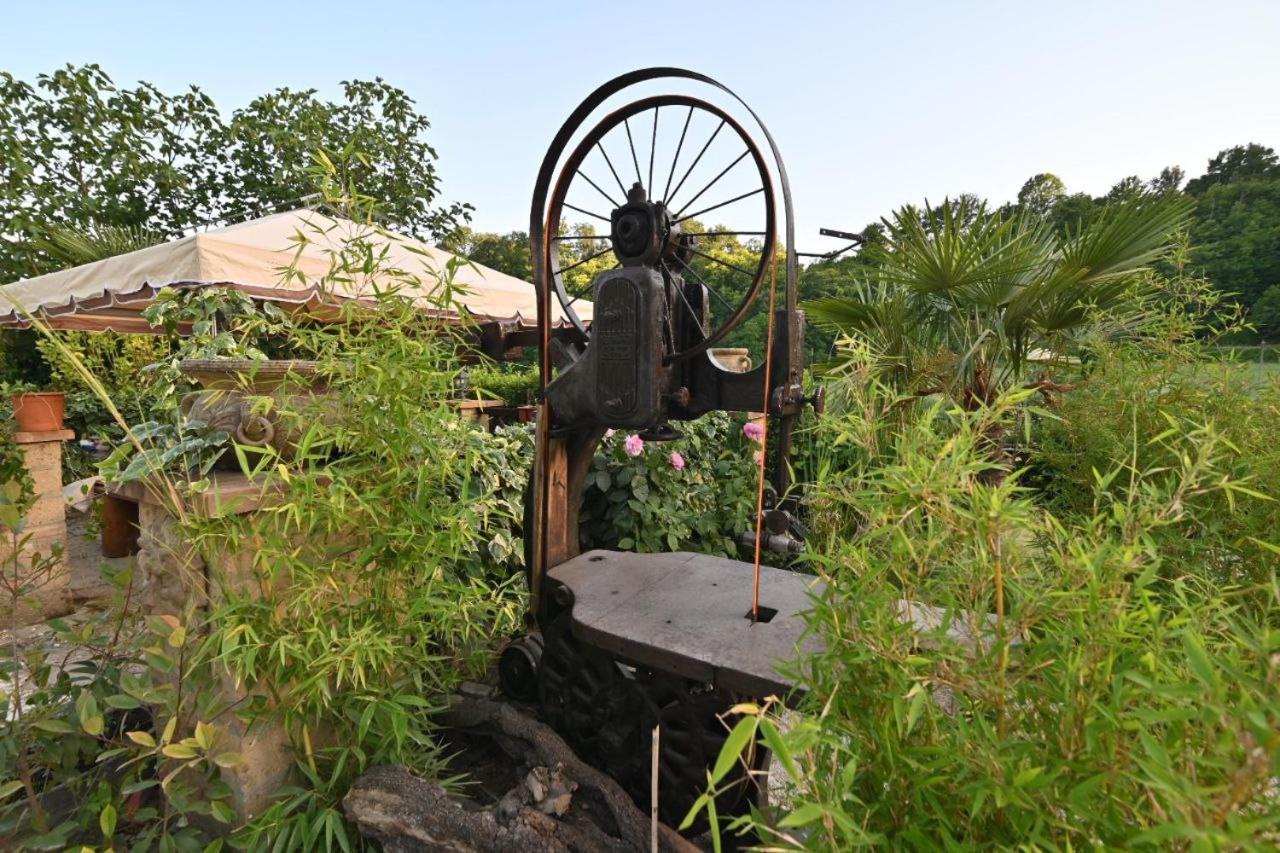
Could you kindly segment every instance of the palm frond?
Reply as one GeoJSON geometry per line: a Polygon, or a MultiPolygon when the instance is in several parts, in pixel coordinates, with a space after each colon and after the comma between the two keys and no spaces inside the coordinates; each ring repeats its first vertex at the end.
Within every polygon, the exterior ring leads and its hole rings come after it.
{"type": "Polygon", "coordinates": [[[1065,238],[1061,246],[1061,267],[1083,271],[1090,282],[1131,275],[1166,255],[1172,249],[1178,233],[1189,221],[1194,202],[1183,195],[1166,194],[1162,196],[1146,196],[1109,204],[1085,226],[1076,229],[1065,238]]]}
{"type": "Polygon", "coordinates": [[[100,226],[88,229],[65,226],[51,226],[32,241],[39,249],[68,266],[76,266],[124,254],[161,243],[165,240],[164,235],[139,226],[100,226]]]}

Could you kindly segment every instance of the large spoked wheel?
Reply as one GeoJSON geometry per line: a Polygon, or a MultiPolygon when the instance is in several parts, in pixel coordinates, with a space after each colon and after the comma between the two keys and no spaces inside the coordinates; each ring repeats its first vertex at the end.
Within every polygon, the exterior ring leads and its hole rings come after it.
{"type": "Polygon", "coordinates": [[[709,102],[682,95],[661,95],[632,102],[606,116],[583,137],[562,166],[548,205],[544,232],[548,237],[547,277],[566,319],[589,339],[590,322],[578,309],[590,298],[590,276],[569,274],[601,259],[615,260],[610,239],[570,222],[585,222],[608,234],[613,210],[624,205],[637,185],[648,200],[660,202],[670,216],[670,233],[658,265],[668,282],[675,273],[705,290],[709,304],[700,307],[682,288],[672,288],[671,313],[681,315],[679,322],[697,330],[696,342],[670,354],[668,362],[688,358],[716,345],[744,319],[760,291],[777,243],[777,220],[773,180],[761,149],[733,116],[709,102]],[[746,267],[699,249],[701,239],[726,238],[759,240],[758,260],[746,267]],[[734,280],[733,293],[723,294],[694,269],[693,258],[720,265],[734,280]],[[712,213],[731,216],[734,225],[708,234],[687,227],[712,213]]]}

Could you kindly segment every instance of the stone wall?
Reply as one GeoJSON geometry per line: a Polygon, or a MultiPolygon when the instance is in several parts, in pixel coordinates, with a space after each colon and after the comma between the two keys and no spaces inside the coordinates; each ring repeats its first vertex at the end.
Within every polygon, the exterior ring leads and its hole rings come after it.
{"type": "MultiPolygon", "coordinates": [[[[15,614],[10,601],[4,603],[3,619],[8,624],[26,625],[69,613],[72,607],[69,591],[70,574],[64,554],[67,540],[64,499],[62,493],[62,442],[75,436],[70,430],[41,433],[16,432],[13,439],[25,457],[25,465],[35,484],[35,502],[25,518],[25,526],[21,536],[28,537],[18,556],[17,569],[19,583],[30,587],[15,614]]],[[[0,563],[11,583],[14,570],[12,535],[0,543],[0,563]]]]}
{"type": "MultiPolygon", "coordinates": [[[[244,541],[238,549],[221,553],[202,552],[184,537],[181,523],[159,500],[141,490],[131,493],[139,504],[139,549],[135,571],[143,604],[151,614],[179,616],[194,611],[198,613],[220,602],[225,590],[243,594],[261,593],[263,588],[254,565],[253,541],[244,541]]],[[[225,714],[216,722],[219,732],[218,751],[239,752],[242,761],[218,771],[232,793],[229,804],[243,821],[261,812],[279,797],[281,788],[290,782],[296,756],[282,722],[267,714],[247,725],[234,714],[225,714]]],[[[271,513],[256,513],[267,499],[241,475],[216,471],[209,501],[186,509],[199,513],[248,515],[263,524],[275,523],[271,513]]],[[[247,690],[224,671],[218,680],[216,705],[242,705],[251,694],[269,695],[269,690],[247,690]]],[[[323,739],[324,733],[312,733],[313,738],[323,739]]]]}

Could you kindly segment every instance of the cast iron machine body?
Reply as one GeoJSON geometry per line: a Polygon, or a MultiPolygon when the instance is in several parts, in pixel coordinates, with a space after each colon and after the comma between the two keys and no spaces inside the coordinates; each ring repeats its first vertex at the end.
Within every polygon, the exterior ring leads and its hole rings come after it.
{"type": "MultiPolygon", "coordinates": [[[[753,563],[688,553],[640,554],[579,550],[578,519],[587,473],[605,431],[624,430],[652,443],[679,437],[679,424],[713,411],[765,413],[773,462],[759,545],[793,553],[800,549],[790,503],[787,460],[794,423],[808,400],[802,391],[804,318],[796,307],[796,263],[790,192],[781,156],[763,123],[735,94],[707,76],[675,68],[653,68],[625,74],[599,87],[573,112],[552,141],[538,175],[530,218],[543,390],[525,535],[534,631],[504,651],[500,669],[506,692],[537,701],[545,718],[587,759],[613,774],[641,800],[648,799],[651,731],[661,730],[662,819],[677,825],[702,786],[727,731],[719,717],[740,697],[785,696],[793,687],[778,667],[797,653],[813,578],[753,563]],[[743,373],[725,369],[714,349],[750,317],[769,331],[759,363],[743,373]],[[649,95],[599,113],[623,91],[660,80],[701,87],[721,103],[684,94],[649,95]],[[750,207],[750,229],[698,232],[697,223],[750,207]],[[746,237],[749,261],[715,255],[704,241],[746,237]],[[613,263],[582,283],[567,273],[600,258],[613,263]],[[716,288],[699,259],[726,266],[730,284],[716,288]],[[608,228],[607,239],[569,223],[584,216],[608,228]],[[751,599],[758,568],[759,608],[751,599]]],[[[742,809],[758,791],[746,774],[719,802],[722,814],[742,809]]]]}

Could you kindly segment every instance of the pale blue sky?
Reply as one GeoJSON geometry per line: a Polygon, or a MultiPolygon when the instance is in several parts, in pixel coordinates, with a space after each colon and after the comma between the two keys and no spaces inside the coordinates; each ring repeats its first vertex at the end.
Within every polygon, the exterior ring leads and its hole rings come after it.
{"type": "Polygon", "coordinates": [[[1003,202],[1034,172],[1053,171],[1072,189],[1100,193],[1125,174],[1148,176],[1173,163],[1195,176],[1222,147],[1254,140],[1280,148],[1280,2],[843,3],[663,2],[327,2],[42,2],[5,0],[0,5],[0,68],[27,79],[68,62],[99,62],[120,85],[144,79],[169,90],[197,82],[226,110],[276,86],[311,87],[335,95],[339,80],[380,76],[407,90],[431,119],[447,196],[476,205],[475,226],[485,230],[524,229],[536,167],[556,127],[578,100],[597,84],[622,71],[648,65],[679,64],[716,76],[745,96],[772,128],[788,164],[797,206],[801,250],[833,248],[815,234],[818,226],[857,229],[902,203],[970,191],[1003,202]]]}

